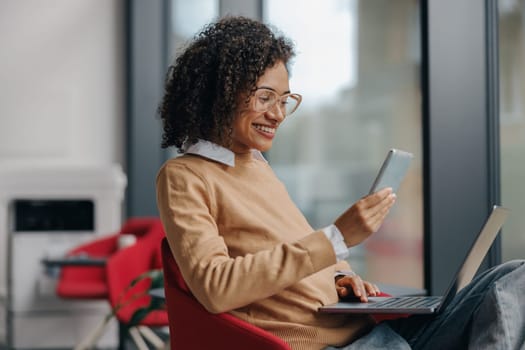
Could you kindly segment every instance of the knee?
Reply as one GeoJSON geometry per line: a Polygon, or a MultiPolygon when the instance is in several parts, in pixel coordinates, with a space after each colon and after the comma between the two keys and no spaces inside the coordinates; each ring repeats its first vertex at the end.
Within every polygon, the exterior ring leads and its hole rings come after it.
{"type": "Polygon", "coordinates": [[[517,270],[525,270],[525,260],[517,259],[505,262],[495,267],[496,270],[500,273],[507,274],[517,270]]]}
{"type": "Polygon", "coordinates": [[[521,259],[514,259],[516,260],[511,260],[500,265],[504,266],[509,269],[514,270],[519,268],[523,268],[525,265],[525,260],[521,259]]]}

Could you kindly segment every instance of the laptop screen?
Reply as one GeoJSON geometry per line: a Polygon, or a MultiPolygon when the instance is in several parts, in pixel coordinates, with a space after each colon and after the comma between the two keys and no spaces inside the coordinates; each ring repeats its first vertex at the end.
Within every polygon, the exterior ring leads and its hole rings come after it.
{"type": "Polygon", "coordinates": [[[471,248],[468,252],[458,272],[455,276],[445,295],[447,297],[441,305],[447,305],[452,298],[464,287],[472,280],[487,253],[501,228],[507,217],[510,211],[511,210],[498,206],[494,206],[491,214],[483,227],[479,233],[471,248]]]}

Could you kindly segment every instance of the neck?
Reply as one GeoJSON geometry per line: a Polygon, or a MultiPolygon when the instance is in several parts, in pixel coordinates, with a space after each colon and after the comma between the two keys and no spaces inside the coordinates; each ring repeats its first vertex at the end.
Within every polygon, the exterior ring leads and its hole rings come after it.
{"type": "Polygon", "coordinates": [[[234,141],[233,140],[232,144],[227,147],[228,148],[233,152],[236,154],[251,154],[251,149],[248,147],[244,145],[237,143],[234,141]]]}

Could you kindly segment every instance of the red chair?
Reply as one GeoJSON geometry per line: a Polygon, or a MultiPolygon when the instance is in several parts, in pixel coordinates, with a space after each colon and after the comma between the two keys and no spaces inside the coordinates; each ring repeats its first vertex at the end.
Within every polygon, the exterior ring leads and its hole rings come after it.
{"type": "MultiPolygon", "coordinates": [[[[56,292],[59,297],[67,299],[106,299],[108,295],[108,289],[106,281],[106,269],[103,263],[97,266],[89,265],[81,265],[81,260],[69,266],[64,264],[61,268],[59,278],[57,282],[56,292]]],[[[132,218],[128,219],[117,233],[83,244],[68,252],[67,257],[108,258],[118,251],[118,240],[120,235],[125,234],[132,234],[138,237],[142,236],[149,231],[152,226],[159,223],[159,219],[154,217],[144,217],[140,218],[132,218]]]]}
{"type": "Polygon", "coordinates": [[[149,292],[150,288],[162,287],[163,283],[161,252],[160,248],[164,233],[161,221],[157,220],[147,233],[140,237],[135,244],[117,252],[109,259],[106,268],[108,291],[108,300],[120,325],[119,348],[124,348],[125,341],[130,335],[138,349],[149,349],[143,339],[144,338],[158,349],[164,347],[164,341],[149,328],[168,327],[168,317],[165,308],[151,308],[152,298],[149,292]]]}
{"type": "Polygon", "coordinates": [[[187,286],[173,257],[165,237],[162,241],[162,256],[164,276],[164,285],[169,323],[171,350],[196,350],[205,349],[224,350],[239,349],[262,350],[290,350],[290,348],[283,340],[264,330],[246,322],[227,313],[215,314],[209,313],[193,296],[187,286]]]}

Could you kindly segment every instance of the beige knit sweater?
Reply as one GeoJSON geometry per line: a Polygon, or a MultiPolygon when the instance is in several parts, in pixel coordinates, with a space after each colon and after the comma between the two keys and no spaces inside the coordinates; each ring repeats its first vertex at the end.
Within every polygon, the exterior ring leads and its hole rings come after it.
{"type": "Polygon", "coordinates": [[[212,313],[229,312],[284,339],[295,350],[318,350],[330,345],[338,346],[349,343],[372,325],[370,317],[321,314],[317,312],[319,306],[335,302],[338,298],[334,284],[334,270],[349,268],[345,261],[337,263],[331,243],[321,231],[314,231],[290,198],[284,186],[264,161],[254,159],[251,154],[236,154],[234,168],[193,154],[186,155],[167,161],[160,170],[157,179],[157,198],[160,214],[172,252],[190,289],[197,299],[212,313]]]}

